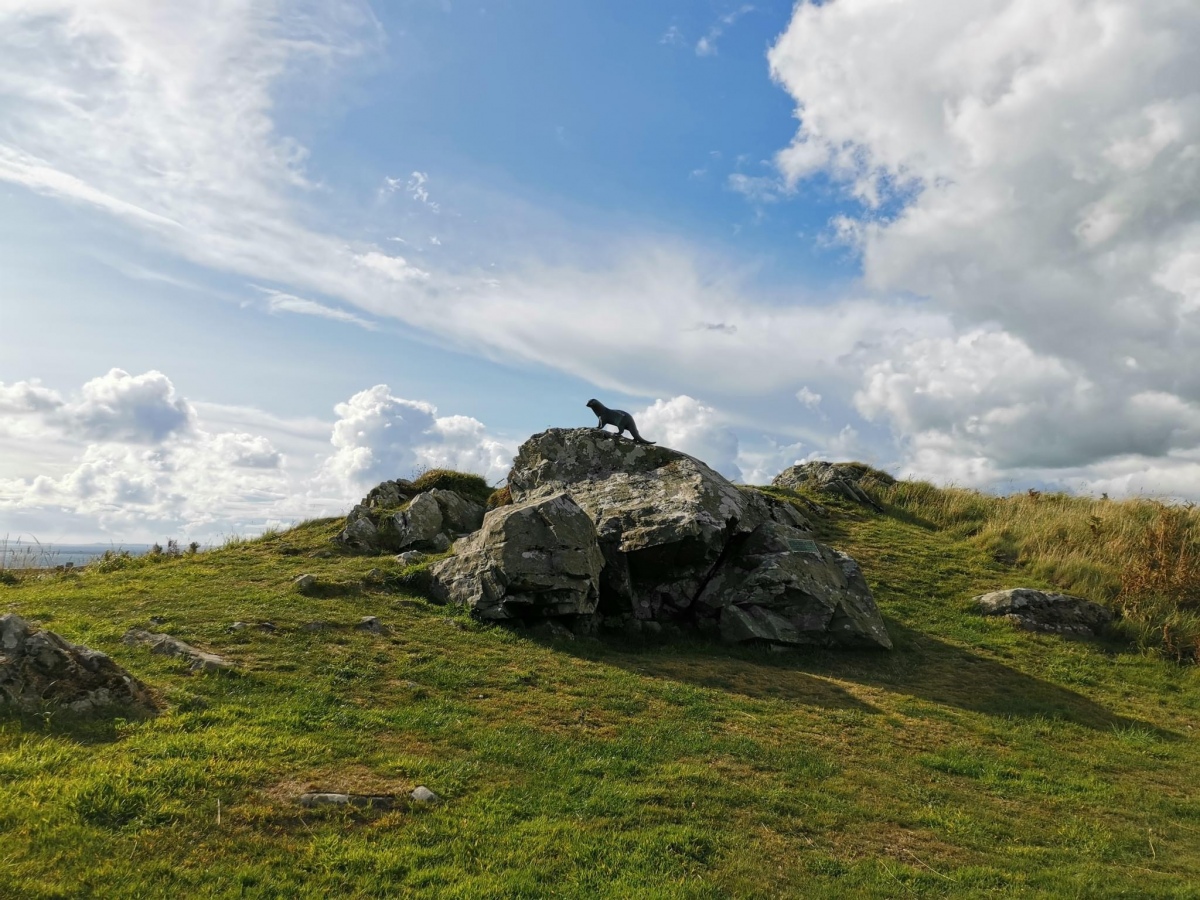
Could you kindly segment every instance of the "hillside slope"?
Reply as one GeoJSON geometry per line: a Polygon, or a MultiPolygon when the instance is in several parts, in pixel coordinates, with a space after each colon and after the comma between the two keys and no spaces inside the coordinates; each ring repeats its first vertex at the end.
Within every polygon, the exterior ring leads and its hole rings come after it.
{"type": "Polygon", "coordinates": [[[968,612],[970,596],[1004,586],[1050,587],[986,547],[895,507],[880,515],[835,501],[819,537],[860,561],[897,647],[893,652],[770,653],[695,640],[668,646],[616,639],[559,642],[486,626],[404,591],[401,566],[389,557],[320,557],[339,524],[330,519],[196,556],[144,561],[0,584],[0,607],[112,656],[159,692],[165,710],[147,721],[0,716],[0,896],[441,897],[1200,896],[1200,669],[1111,645],[1030,634],[968,612]],[[241,676],[189,675],[179,662],[119,642],[127,627],[147,627],[152,626],[236,660],[241,676]],[[300,808],[295,798],[310,789],[405,796],[418,783],[438,793],[441,803],[379,811],[300,808]],[[305,630],[307,622],[351,626],[363,615],[378,615],[390,632],[378,636],[344,627],[305,630]],[[290,580],[305,571],[319,578],[315,597],[294,593],[290,580]],[[272,621],[277,631],[227,629],[238,622],[272,621]]]}

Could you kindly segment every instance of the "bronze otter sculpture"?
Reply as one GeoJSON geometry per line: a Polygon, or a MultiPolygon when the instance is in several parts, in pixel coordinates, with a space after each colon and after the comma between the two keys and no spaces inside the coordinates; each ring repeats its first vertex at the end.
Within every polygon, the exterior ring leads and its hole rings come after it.
{"type": "Polygon", "coordinates": [[[598,419],[597,427],[601,429],[610,424],[618,429],[618,435],[622,435],[627,429],[630,433],[635,443],[651,445],[655,443],[644,439],[640,436],[633,418],[629,413],[621,410],[609,409],[596,399],[590,399],[586,405],[597,415],[598,419]]]}

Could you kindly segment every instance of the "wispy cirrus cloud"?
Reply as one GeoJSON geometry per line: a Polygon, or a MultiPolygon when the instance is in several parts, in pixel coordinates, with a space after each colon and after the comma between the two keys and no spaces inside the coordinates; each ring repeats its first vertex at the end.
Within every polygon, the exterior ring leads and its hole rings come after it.
{"type": "Polygon", "coordinates": [[[267,295],[267,309],[272,313],[288,313],[319,317],[354,325],[372,331],[378,327],[375,323],[347,311],[329,306],[321,303],[272,289],[255,286],[257,290],[267,295]]]}

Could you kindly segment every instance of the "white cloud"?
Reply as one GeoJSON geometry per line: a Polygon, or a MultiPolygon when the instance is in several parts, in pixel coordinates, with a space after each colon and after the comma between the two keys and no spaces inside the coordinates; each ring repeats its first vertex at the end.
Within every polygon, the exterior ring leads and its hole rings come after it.
{"type": "Polygon", "coordinates": [[[750,176],[736,172],[730,174],[727,179],[728,188],[741,194],[752,202],[760,204],[776,203],[786,195],[788,189],[777,177],[765,176],[750,176]]]}
{"type": "Polygon", "coordinates": [[[659,44],[672,46],[681,45],[686,42],[679,28],[675,25],[670,25],[659,41],[659,44]]]}
{"type": "Polygon", "coordinates": [[[356,325],[367,330],[376,330],[375,324],[352,313],[310,300],[275,290],[264,288],[257,288],[268,296],[267,309],[274,314],[282,312],[319,317],[356,325]]]}
{"type": "Polygon", "coordinates": [[[743,474],[738,464],[739,441],[736,435],[722,420],[717,410],[687,395],[681,395],[666,400],[660,399],[634,416],[643,438],[697,457],[728,478],[740,480],[743,474]]]}
{"type": "Polygon", "coordinates": [[[507,473],[513,451],[488,436],[482,423],[464,416],[438,417],[436,407],[426,402],[395,397],[387,385],[378,385],[356,394],[334,408],[339,418],[333,426],[332,441],[335,451],[324,464],[324,474],[335,483],[356,490],[366,489],[383,480],[410,477],[420,468],[446,466],[474,471],[492,481],[507,473]]]}
{"type": "Polygon", "coordinates": [[[168,377],[156,371],[134,376],[117,369],[86,384],[68,400],[34,380],[0,386],[0,448],[7,434],[20,447],[30,443],[13,424],[36,422],[39,454],[8,454],[0,478],[0,518],[6,530],[58,535],[57,539],[94,539],[104,532],[122,540],[159,539],[169,536],[212,541],[223,534],[257,532],[269,524],[342,513],[367,489],[383,479],[411,476],[417,468],[445,467],[475,472],[494,482],[508,473],[514,448],[491,436],[480,421],[464,416],[438,417],[432,404],[396,398],[384,385],[360,392],[336,407],[336,422],[284,419],[250,408],[191,403],[177,395],[168,377]]]}
{"type": "Polygon", "coordinates": [[[753,11],[755,6],[747,4],[739,7],[719,17],[717,21],[710,27],[707,33],[698,40],[695,46],[695,53],[699,56],[712,56],[718,53],[717,42],[727,29],[736,23],[736,21],[744,15],[753,11]]]}
{"type": "Polygon", "coordinates": [[[966,325],[960,335],[892,345],[870,365],[857,402],[863,413],[891,423],[908,449],[913,467],[976,481],[1015,471],[1067,472],[1107,460],[1164,458],[1194,444],[1200,373],[1192,363],[1200,341],[1200,206],[1187,199],[1200,193],[1200,6],[1168,0],[1045,1],[943,0],[905,5],[884,0],[840,0],[826,4],[801,3],[769,55],[772,74],[795,98],[800,126],[792,145],[778,154],[776,164],[790,183],[822,171],[843,182],[865,212],[834,222],[834,232],[861,251],[866,282],[874,290],[925,295],[966,325]]]}
{"type": "Polygon", "coordinates": [[[808,409],[817,409],[822,401],[822,395],[803,385],[796,393],[796,399],[808,409]]]}
{"type": "Polygon", "coordinates": [[[923,339],[893,348],[891,357],[869,367],[854,403],[866,418],[889,421],[910,451],[910,467],[931,478],[937,470],[957,469],[962,480],[995,480],[1003,470],[1047,470],[1083,467],[1103,460],[1131,456],[1154,458],[1200,445],[1200,404],[1187,403],[1171,393],[1152,391],[1115,393],[1102,389],[1077,368],[1058,359],[1039,355],[1019,339],[1002,332],[978,330],[952,339],[923,339]]]}

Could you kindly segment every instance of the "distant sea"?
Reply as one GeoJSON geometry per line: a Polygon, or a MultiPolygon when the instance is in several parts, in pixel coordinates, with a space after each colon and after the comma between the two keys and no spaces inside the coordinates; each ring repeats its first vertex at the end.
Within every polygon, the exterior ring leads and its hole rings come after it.
{"type": "Polygon", "coordinates": [[[15,542],[10,540],[6,545],[0,541],[0,568],[51,568],[69,563],[76,566],[83,565],[109,551],[128,551],[131,555],[139,556],[149,552],[151,544],[128,544],[106,543],[82,544],[39,544],[32,542],[15,542]]]}

